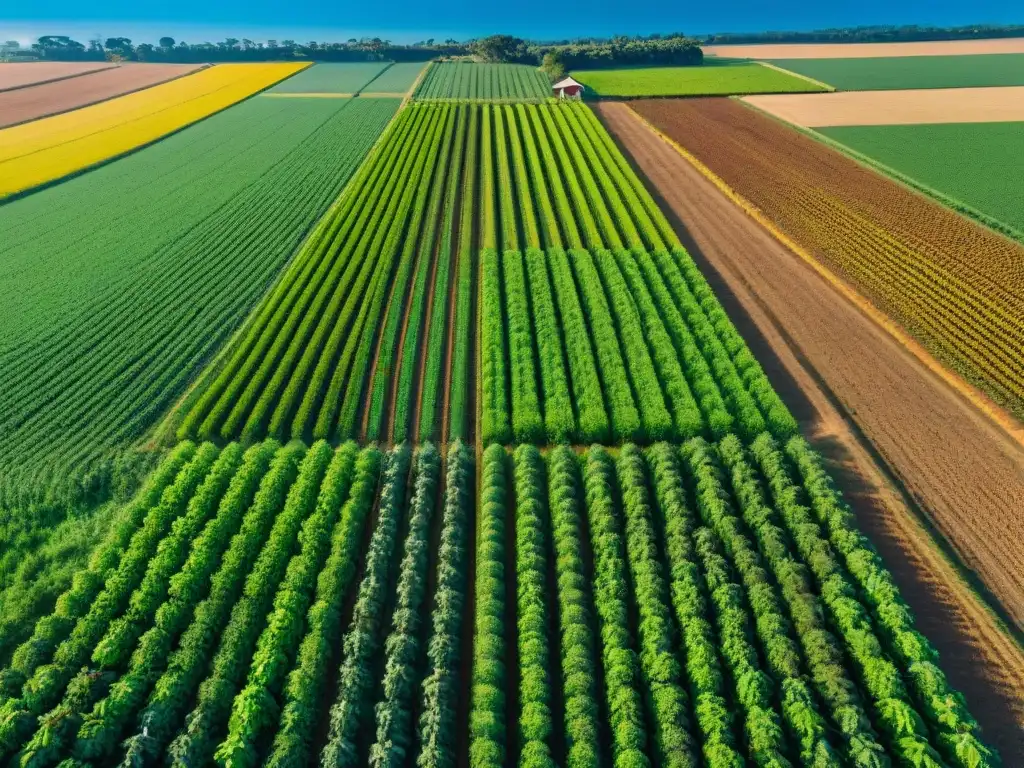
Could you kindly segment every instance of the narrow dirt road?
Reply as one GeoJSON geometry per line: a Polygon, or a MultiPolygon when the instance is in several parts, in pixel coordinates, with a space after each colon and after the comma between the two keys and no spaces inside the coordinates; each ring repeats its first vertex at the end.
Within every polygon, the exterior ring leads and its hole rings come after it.
{"type": "Polygon", "coordinates": [[[621,103],[603,103],[595,109],[627,155],[646,177],[650,188],[768,374],[818,450],[827,457],[862,526],[879,549],[918,618],[919,625],[937,647],[951,682],[964,692],[989,741],[1000,750],[1006,765],[1024,765],[1024,651],[965,584],[966,578],[1012,623],[1018,639],[1024,626],[1024,556],[1018,533],[1024,525],[1024,453],[792,252],[781,245],[621,103]],[[936,541],[965,568],[957,571],[936,548],[936,541]]]}

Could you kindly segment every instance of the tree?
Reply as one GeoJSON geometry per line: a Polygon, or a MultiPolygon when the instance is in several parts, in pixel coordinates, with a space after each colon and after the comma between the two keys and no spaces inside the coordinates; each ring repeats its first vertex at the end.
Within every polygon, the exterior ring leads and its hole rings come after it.
{"type": "Polygon", "coordinates": [[[560,79],[565,76],[566,70],[562,53],[558,49],[544,54],[541,68],[549,77],[553,82],[560,79]]]}
{"type": "Polygon", "coordinates": [[[497,62],[507,62],[521,60],[528,55],[526,42],[519,38],[508,35],[493,35],[477,41],[471,45],[472,51],[486,61],[497,62]]]}
{"type": "Polygon", "coordinates": [[[166,36],[159,39],[159,47],[166,49],[174,48],[176,40],[172,37],[166,36]]]}
{"type": "Polygon", "coordinates": [[[152,44],[147,43],[143,43],[136,46],[135,52],[137,60],[142,61],[152,58],[151,54],[154,52],[155,48],[152,44]]]}
{"type": "Polygon", "coordinates": [[[124,58],[129,58],[132,54],[134,50],[131,39],[123,37],[112,37],[106,39],[104,45],[105,49],[124,58]]]}
{"type": "Polygon", "coordinates": [[[36,43],[32,47],[37,50],[43,50],[50,49],[65,52],[83,51],[85,46],[67,36],[53,35],[39,37],[36,43]]]}

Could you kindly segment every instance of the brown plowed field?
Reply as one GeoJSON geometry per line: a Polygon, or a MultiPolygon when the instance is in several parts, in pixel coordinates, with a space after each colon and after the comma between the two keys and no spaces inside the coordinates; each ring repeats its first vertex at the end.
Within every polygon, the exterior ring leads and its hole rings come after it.
{"type": "Polygon", "coordinates": [[[881,43],[769,44],[702,46],[705,54],[721,56],[760,59],[776,59],[863,58],[912,56],[961,55],[1024,53],[1024,38],[1005,38],[1001,39],[937,41],[927,42],[881,43]]]}
{"type": "Polygon", "coordinates": [[[76,109],[159,84],[192,72],[206,66],[201,64],[156,64],[134,63],[106,69],[76,77],[0,93],[0,128],[76,109]]]}
{"type": "Polygon", "coordinates": [[[114,67],[116,65],[106,62],[18,62],[14,63],[0,63],[0,91],[4,91],[67,78],[76,77],[84,74],[114,67]]]}
{"type": "Polygon", "coordinates": [[[1024,624],[1024,452],[941,381],[798,256],[783,246],[622,104],[602,103],[596,109],[628,156],[647,177],[652,192],[673,219],[680,236],[815,446],[829,458],[838,480],[853,503],[861,526],[879,548],[924,630],[939,650],[952,683],[964,692],[988,739],[1000,750],[1007,765],[1024,765],[1024,653],[961,580],[925,529],[936,531],[949,555],[965,564],[965,578],[991,599],[1019,630],[1024,624]]]}
{"type": "Polygon", "coordinates": [[[666,135],[675,140],[769,218],[785,234],[850,283],[930,350],[935,356],[1024,420],[1024,248],[799,132],[734,100],[699,99],[683,101],[639,101],[632,107],[666,135]]]}
{"type": "Polygon", "coordinates": [[[1024,86],[868,91],[849,91],[815,94],[779,94],[748,96],[742,100],[787,121],[805,127],[1005,122],[1024,121],[1024,86]]]}

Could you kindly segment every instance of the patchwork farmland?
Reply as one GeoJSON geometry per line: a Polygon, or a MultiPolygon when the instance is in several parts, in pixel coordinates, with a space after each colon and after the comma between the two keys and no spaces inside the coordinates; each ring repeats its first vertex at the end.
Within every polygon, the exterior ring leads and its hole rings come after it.
{"type": "MultiPolygon", "coordinates": [[[[786,189],[825,183],[781,164],[776,154],[794,141],[834,186],[793,215],[811,235],[851,221],[844,252],[824,251],[831,268],[881,280],[858,288],[916,312],[907,326],[935,328],[935,354],[1014,409],[1014,371],[1011,243],[897,186],[868,218],[858,194],[894,183],[734,100],[660,100],[598,106],[555,99],[546,73],[524,64],[370,62],[218,65],[60,116],[0,130],[0,149],[10,147],[9,199],[0,202],[0,285],[8,297],[0,334],[0,763],[21,766],[558,766],[905,766],[989,768],[1023,754],[1011,735],[1024,717],[1024,698],[984,696],[1024,666],[1000,612],[945,571],[955,568],[911,511],[879,490],[882,458],[867,457],[852,482],[775,357],[696,242],[661,181],[609,116],[617,106],[678,163],[690,151],[711,164],[744,146],[743,174],[775,195],[755,200],[772,217],[804,199],[786,189]],[[977,673],[946,661],[951,633],[986,631],[1003,662],[984,656],[977,673]],[[915,546],[875,524],[887,515],[936,559],[912,579],[893,545],[915,546]],[[938,574],[961,623],[939,630],[925,581],[938,574]],[[928,229],[971,241],[977,265],[928,229]],[[635,117],[638,112],[684,148],[670,144],[635,117]],[[921,229],[899,229],[916,214],[921,229]]],[[[821,86],[753,63],[759,76],[821,86]]],[[[842,436],[839,446],[867,455],[864,443],[842,436]]],[[[637,80],[626,84],[635,96],[656,87],[637,80]]]]}

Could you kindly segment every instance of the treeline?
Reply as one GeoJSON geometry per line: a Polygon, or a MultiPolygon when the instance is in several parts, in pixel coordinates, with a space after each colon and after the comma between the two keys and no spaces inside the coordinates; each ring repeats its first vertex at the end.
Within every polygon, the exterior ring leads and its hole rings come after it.
{"type": "Polygon", "coordinates": [[[776,43],[872,43],[1004,38],[1024,36],[1024,25],[994,25],[982,24],[949,28],[913,25],[895,26],[865,26],[849,28],[834,28],[810,31],[772,31],[748,33],[724,33],[708,35],[699,40],[704,45],[776,43]]]}
{"type": "Polygon", "coordinates": [[[387,60],[401,62],[473,56],[486,61],[546,65],[556,73],[564,69],[639,64],[682,65],[701,64],[702,53],[697,42],[680,34],[669,36],[594,38],[538,43],[506,35],[499,35],[463,42],[450,39],[441,42],[430,39],[403,46],[380,38],[351,39],[341,42],[257,41],[229,38],[217,43],[204,42],[192,44],[169,37],[160,38],[158,44],[134,43],[130,38],[118,37],[92,40],[84,44],[67,36],[53,35],[40,37],[30,48],[8,51],[10,57],[70,61],[100,61],[114,58],[127,61],[170,62],[243,62],[303,60],[334,62],[387,60]]]}

